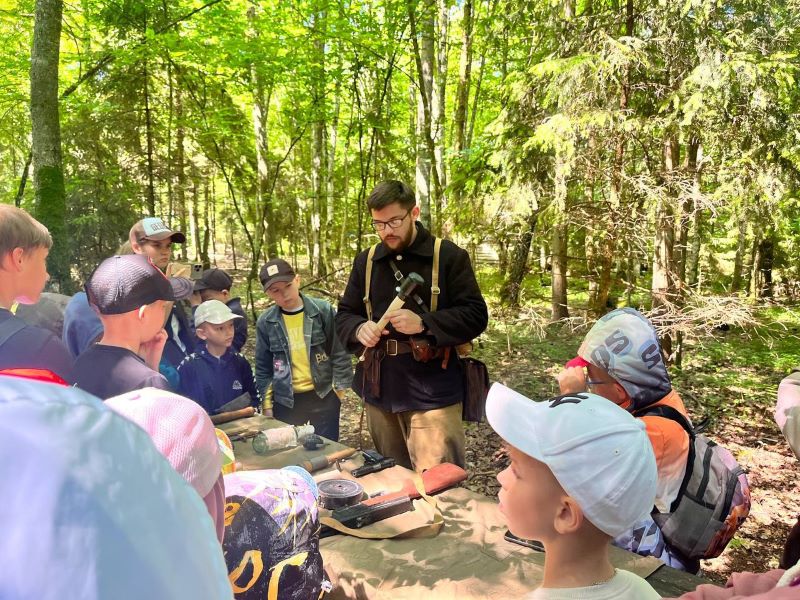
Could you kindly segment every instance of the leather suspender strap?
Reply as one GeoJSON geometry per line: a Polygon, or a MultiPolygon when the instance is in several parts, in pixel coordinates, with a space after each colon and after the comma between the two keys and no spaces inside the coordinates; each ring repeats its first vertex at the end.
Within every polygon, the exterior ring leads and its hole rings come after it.
{"type": "Polygon", "coordinates": [[[441,243],[441,238],[435,238],[432,271],[431,300],[431,312],[435,312],[438,304],[438,297],[441,291],[438,285],[439,277],[439,259],[441,243]]]}
{"type": "MultiPolygon", "coordinates": [[[[437,237],[434,242],[434,249],[432,269],[431,302],[430,312],[434,312],[437,308],[438,302],[438,297],[441,291],[438,285],[439,277],[439,259],[442,239],[437,237]]],[[[365,289],[363,301],[365,305],[367,314],[367,319],[372,321],[372,309],[370,297],[370,292],[372,268],[374,254],[377,248],[378,244],[374,244],[369,250],[367,257],[365,280],[365,289]]],[[[394,262],[390,261],[391,266],[395,274],[395,278],[399,281],[402,279],[402,275],[394,262]]],[[[421,308],[425,309],[424,302],[415,294],[415,299],[421,308]]]]}
{"type": "Polygon", "coordinates": [[[365,289],[363,301],[365,305],[367,314],[367,320],[372,320],[372,309],[370,297],[370,291],[372,268],[374,254],[378,246],[377,242],[369,250],[367,257],[365,283],[365,289]]]}

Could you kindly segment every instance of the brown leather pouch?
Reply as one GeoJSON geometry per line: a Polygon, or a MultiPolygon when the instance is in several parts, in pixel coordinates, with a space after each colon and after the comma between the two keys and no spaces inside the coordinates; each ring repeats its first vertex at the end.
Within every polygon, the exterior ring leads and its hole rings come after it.
{"type": "Polygon", "coordinates": [[[373,347],[367,349],[364,356],[364,371],[366,380],[369,384],[370,393],[372,397],[380,397],[380,364],[385,356],[385,351],[379,347],[373,347]]]}
{"type": "Polygon", "coordinates": [[[413,336],[409,338],[409,343],[411,347],[413,358],[419,362],[428,362],[441,356],[441,349],[431,343],[429,339],[425,337],[417,337],[413,336]]]}
{"type": "Polygon", "coordinates": [[[479,423],[483,421],[485,416],[485,406],[489,388],[489,380],[488,371],[484,363],[472,358],[462,358],[464,394],[462,413],[462,420],[466,421],[479,423]]]}

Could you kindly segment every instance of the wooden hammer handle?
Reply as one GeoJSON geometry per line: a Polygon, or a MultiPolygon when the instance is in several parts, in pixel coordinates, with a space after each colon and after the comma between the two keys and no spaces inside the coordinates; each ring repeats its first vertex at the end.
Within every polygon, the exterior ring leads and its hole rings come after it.
{"type": "Polygon", "coordinates": [[[242,418],[252,417],[255,413],[255,409],[251,406],[239,410],[220,413],[221,414],[211,415],[211,422],[216,425],[225,423],[242,418]]]}

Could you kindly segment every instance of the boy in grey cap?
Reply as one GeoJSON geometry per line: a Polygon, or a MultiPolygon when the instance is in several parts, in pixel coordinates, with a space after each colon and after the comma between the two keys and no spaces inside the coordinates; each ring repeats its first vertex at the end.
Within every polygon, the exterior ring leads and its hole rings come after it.
{"type": "Polygon", "coordinates": [[[251,367],[247,359],[232,348],[234,336],[234,321],[243,318],[231,311],[229,307],[219,300],[209,300],[199,305],[195,311],[194,320],[197,335],[199,339],[194,352],[179,365],[178,372],[180,381],[179,392],[198,403],[211,415],[248,406],[259,407],[260,399],[255,383],[251,367]],[[235,406],[225,406],[236,400],[235,406]]]}

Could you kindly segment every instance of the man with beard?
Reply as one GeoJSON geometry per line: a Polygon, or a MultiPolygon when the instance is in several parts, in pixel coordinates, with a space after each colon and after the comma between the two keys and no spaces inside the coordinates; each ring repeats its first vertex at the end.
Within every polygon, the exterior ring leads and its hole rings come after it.
{"type": "Polygon", "coordinates": [[[376,448],[381,454],[394,458],[397,463],[420,472],[445,461],[465,466],[465,441],[461,418],[461,404],[463,397],[462,369],[455,347],[471,340],[485,330],[488,320],[487,307],[479,289],[467,252],[450,241],[435,239],[418,221],[420,211],[413,192],[405,183],[389,180],[377,185],[366,201],[380,242],[357,256],[336,317],[336,328],[342,342],[359,357],[353,388],[365,401],[368,427],[376,448]],[[404,306],[387,314],[389,322],[383,331],[377,324],[397,294],[398,282],[413,272],[421,276],[425,282],[404,306]]]}

